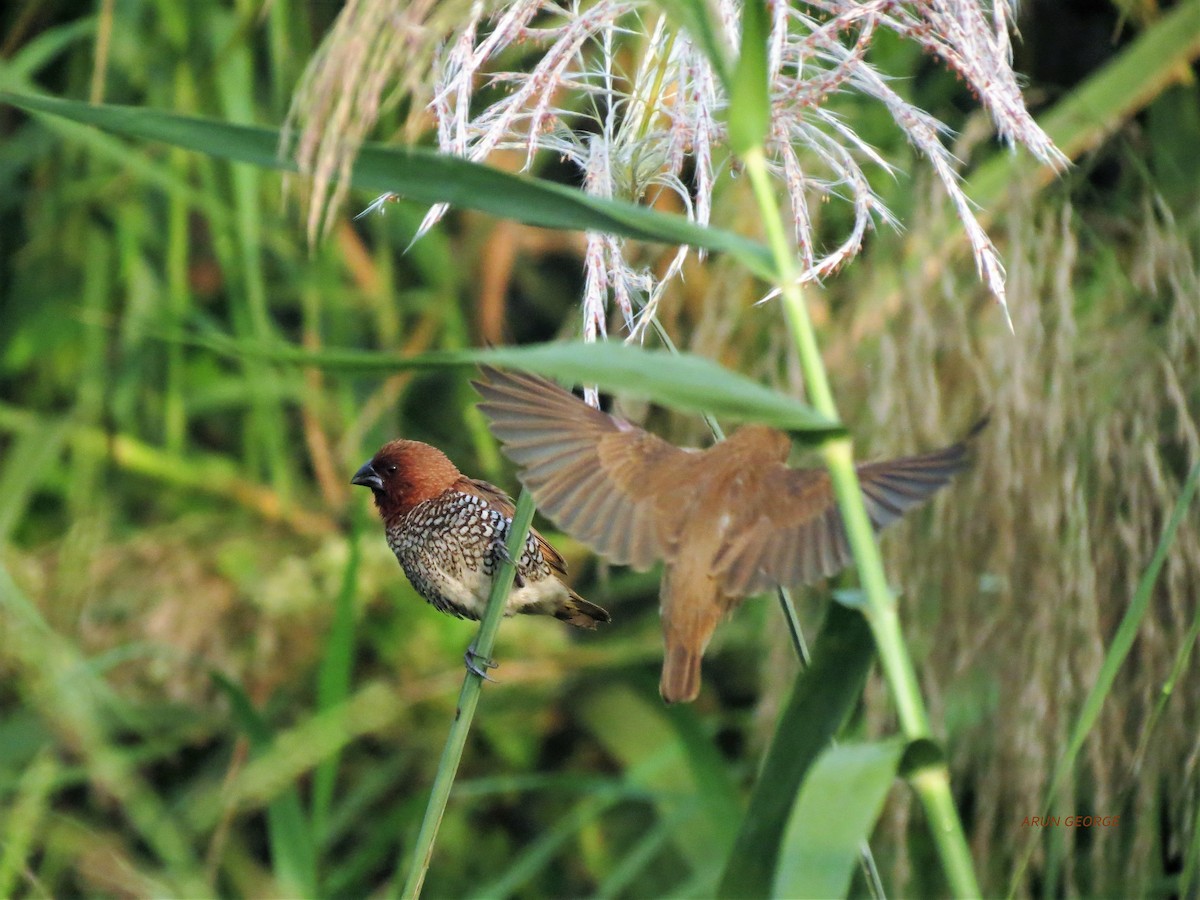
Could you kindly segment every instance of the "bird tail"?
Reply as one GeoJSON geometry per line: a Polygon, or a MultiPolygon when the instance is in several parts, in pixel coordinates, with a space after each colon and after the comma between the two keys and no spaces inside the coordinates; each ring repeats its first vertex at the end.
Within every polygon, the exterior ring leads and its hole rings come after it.
{"type": "Polygon", "coordinates": [[[660,683],[660,694],[666,703],[691,702],[698,696],[701,682],[701,664],[702,654],[696,646],[690,646],[676,642],[670,642],[666,648],[660,683]]]}
{"type": "Polygon", "coordinates": [[[588,601],[573,591],[569,590],[569,596],[563,599],[553,613],[556,618],[577,627],[589,629],[595,629],[599,623],[609,623],[611,618],[609,613],[604,609],[588,601]]]}

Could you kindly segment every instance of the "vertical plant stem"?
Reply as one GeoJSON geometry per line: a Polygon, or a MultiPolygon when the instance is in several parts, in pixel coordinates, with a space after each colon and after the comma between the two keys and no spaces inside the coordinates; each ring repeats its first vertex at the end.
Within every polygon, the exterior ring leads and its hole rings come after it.
{"type": "MultiPolygon", "coordinates": [[[[930,737],[930,727],[914,669],[901,633],[895,599],[887,583],[874,533],[869,520],[853,461],[852,441],[847,435],[827,440],[822,447],[865,597],[863,611],[871,627],[884,673],[892,694],[902,732],[909,741],[930,737]]],[[[768,241],[775,261],[786,319],[798,352],[810,401],[819,412],[836,422],[839,418],[815,335],[796,277],[797,273],[761,145],[741,154],[763,219],[768,241]]],[[[950,790],[948,773],[944,763],[926,770],[911,782],[929,818],[932,835],[951,889],[957,896],[980,896],[970,853],[950,790]]]]}
{"type": "MultiPolygon", "coordinates": [[[[352,509],[347,562],[344,569],[340,589],[336,599],[333,623],[326,641],[325,651],[318,674],[317,693],[317,707],[320,712],[325,712],[345,703],[350,695],[355,657],[355,620],[354,599],[357,592],[362,553],[361,548],[361,534],[363,530],[363,507],[356,503],[352,509]]],[[[314,838],[319,844],[326,838],[329,816],[333,803],[341,752],[336,751],[319,763],[314,772],[310,816],[314,838]]]]}
{"type": "MultiPolygon", "coordinates": [[[[430,799],[421,825],[414,851],[412,866],[399,896],[409,900],[419,897],[428,869],[438,831],[456,775],[482,686],[482,678],[468,669],[461,691],[455,715],[432,786],[430,799]]],[[[520,558],[533,516],[534,507],[532,496],[523,489],[518,497],[506,544],[508,554],[497,570],[478,634],[473,646],[476,656],[485,659],[490,657],[515,573],[514,561],[520,558]]],[[[398,882],[399,868],[393,881],[393,888],[398,882]]]]}
{"type": "MultiPolygon", "coordinates": [[[[186,319],[191,307],[188,274],[190,244],[188,229],[189,204],[177,191],[169,194],[165,258],[167,287],[165,310],[167,328],[178,328],[186,319]]],[[[187,432],[187,417],[184,393],[187,376],[182,343],[168,342],[166,348],[166,366],[163,403],[163,443],[167,452],[177,455],[183,455],[187,432]]],[[[186,180],[188,169],[188,153],[174,148],[169,155],[170,165],[182,180],[186,180]]]]}

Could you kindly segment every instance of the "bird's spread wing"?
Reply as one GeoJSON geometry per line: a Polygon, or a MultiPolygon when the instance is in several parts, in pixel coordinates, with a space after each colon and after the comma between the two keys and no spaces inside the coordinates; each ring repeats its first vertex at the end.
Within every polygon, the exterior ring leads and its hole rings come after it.
{"type": "Polygon", "coordinates": [[[647,486],[664,482],[660,475],[678,470],[690,455],[642,429],[590,407],[580,399],[544,378],[524,373],[508,372],[484,367],[485,380],[475,384],[485,401],[479,406],[490,421],[493,434],[502,442],[505,454],[520,467],[520,480],[532,493],[541,511],[568,533],[615,562],[646,570],[660,557],[672,536],[662,533],[655,511],[655,497],[647,486]]]}
{"type": "MultiPolygon", "coordinates": [[[[726,591],[735,597],[761,592],[778,585],[799,586],[836,573],[851,561],[851,552],[828,472],[815,469],[791,469],[781,466],[765,474],[760,508],[746,511],[743,526],[718,556],[714,568],[726,591]]],[[[923,503],[969,464],[969,441],[983,425],[979,424],[964,441],[933,453],[862,465],[856,468],[870,521],[877,532],[900,518],[906,511],[923,503]]]]}

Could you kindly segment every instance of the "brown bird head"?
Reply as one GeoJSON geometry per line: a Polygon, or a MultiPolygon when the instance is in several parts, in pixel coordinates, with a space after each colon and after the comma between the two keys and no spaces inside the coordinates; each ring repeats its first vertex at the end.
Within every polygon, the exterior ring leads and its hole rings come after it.
{"type": "Polygon", "coordinates": [[[419,504],[439,496],[461,478],[461,474],[454,464],[439,450],[422,442],[406,440],[395,440],[386,444],[356,472],[351,480],[352,484],[369,487],[372,491],[377,508],[385,521],[404,514],[419,504]]]}

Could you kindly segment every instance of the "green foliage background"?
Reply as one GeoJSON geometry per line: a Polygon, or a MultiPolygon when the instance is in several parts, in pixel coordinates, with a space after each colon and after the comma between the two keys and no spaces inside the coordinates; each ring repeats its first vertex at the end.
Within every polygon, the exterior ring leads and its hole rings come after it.
{"type": "MultiPolygon", "coordinates": [[[[422,209],[402,202],[361,223],[342,217],[330,238],[311,251],[277,173],[0,107],[0,192],[0,895],[364,895],[381,888],[415,833],[461,679],[460,655],[475,629],[429,609],[406,584],[348,476],[382,441],[399,434],[436,443],[471,474],[516,486],[477,414],[465,371],[366,373],[222,354],[171,337],[220,331],[243,343],[415,353],[575,335],[580,249],[575,237],[461,213],[409,248],[422,209]]],[[[994,416],[976,471],[884,543],[985,890],[1040,895],[1184,894],[1200,858],[1195,645],[1200,622],[1200,528],[1185,515],[1078,757],[1066,754],[1094,686],[1200,449],[1200,92],[1189,67],[1200,37],[1150,20],[1124,23],[1142,42],[1108,46],[1116,11],[1096,3],[1109,69],[1055,69],[1050,17],[1022,22],[1030,97],[1052,106],[1079,167],[1047,186],[973,136],[976,113],[953,80],[901,45],[874,48],[889,70],[912,73],[907,89],[966,134],[957,147],[1009,265],[1014,338],[982,295],[921,165],[869,110],[842,110],[906,173],[885,196],[909,230],[874,236],[865,259],[811,298],[846,421],[873,457],[940,444],[989,406],[994,416]],[[1119,816],[1118,827],[1028,828],[1026,816],[1119,816]]],[[[500,684],[487,686],[427,883],[428,896],[703,896],[715,890],[769,736],[796,671],[773,602],[750,601],[719,632],[706,664],[706,692],[693,707],[665,709],[657,698],[657,577],[606,569],[564,536],[551,535],[568,558],[578,590],[613,611],[614,627],[582,637],[546,621],[507,620],[499,635],[500,684]]],[[[322,3],[162,3],[109,3],[86,15],[35,2],[0,13],[0,89],[118,102],[275,127],[334,9],[322,3]]],[[[684,347],[794,393],[794,366],[776,314],[726,258],[694,269],[663,309],[665,327],[684,347]]],[[[944,891],[905,790],[894,788],[871,842],[888,892],[908,896],[944,891]]],[[[892,734],[888,700],[874,675],[844,739],[892,734]]],[[[729,181],[717,203],[729,230],[757,237],[744,186],[729,181]]],[[[679,442],[703,438],[698,421],[653,413],[652,424],[679,442]]],[[[813,634],[828,608],[827,586],[797,600],[813,634]]]]}

